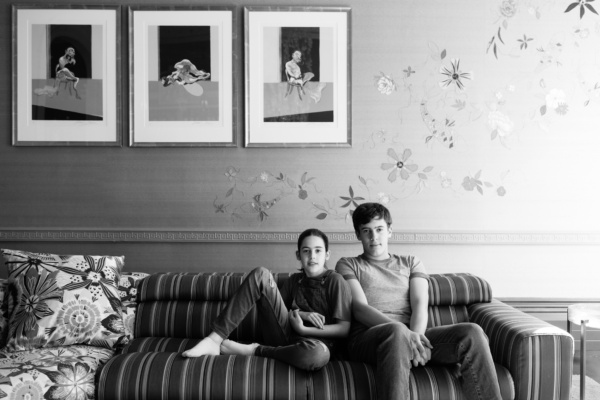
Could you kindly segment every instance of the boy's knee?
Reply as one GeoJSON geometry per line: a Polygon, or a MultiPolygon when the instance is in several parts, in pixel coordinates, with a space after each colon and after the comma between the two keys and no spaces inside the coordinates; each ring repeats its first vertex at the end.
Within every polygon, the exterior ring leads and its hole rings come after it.
{"type": "Polygon", "coordinates": [[[487,336],[481,326],[477,324],[473,323],[464,323],[456,325],[459,327],[459,331],[462,341],[466,340],[474,345],[485,346],[485,347],[489,346],[489,341],[487,336]]]}

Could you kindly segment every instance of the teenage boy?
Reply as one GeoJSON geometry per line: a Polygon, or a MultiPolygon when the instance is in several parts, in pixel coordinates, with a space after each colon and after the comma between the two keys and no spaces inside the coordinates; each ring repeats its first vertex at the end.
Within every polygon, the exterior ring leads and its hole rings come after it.
{"type": "Polygon", "coordinates": [[[358,239],[362,244],[363,252],[360,256],[340,258],[335,269],[348,281],[353,298],[352,305],[353,320],[348,342],[349,353],[353,359],[373,364],[376,368],[378,399],[396,400],[409,398],[409,377],[411,368],[429,363],[446,364],[460,364],[460,378],[467,400],[501,400],[499,385],[486,336],[478,325],[469,323],[427,328],[428,312],[428,276],[422,263],[415,256],[401,256],[388,253],[388,241],[392,234],[392,220],[389,210],[383,205],[376,203],[364,203],[357,207],[352,216],[354,228],[358,239]]]}

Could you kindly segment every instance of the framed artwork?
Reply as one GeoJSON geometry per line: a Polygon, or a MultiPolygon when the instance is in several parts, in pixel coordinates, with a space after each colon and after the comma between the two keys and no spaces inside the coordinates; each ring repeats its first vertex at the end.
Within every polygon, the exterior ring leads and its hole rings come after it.
{"type": "Polygon", "coordinates": [[[236,146],[236,114],[239,108],[234,106],[233,93],[236,89],[236,69],[233,62],[233,55],[237,48],[233,33],[236,18],[233,7],[208,7],[200,6],[178,7],[160,7],[130,6],[129,11],[130,101],[130,146],[236,146]]]}
{"type": "Polygon", "coordinates": [[[120,44],[120,6],[53,6],[13,5],[12,47],[13,57],[12,87],[13,95],[13,130],[12,145],[20,146],[122,146],[120,113],[121,99],[119,80],[121,71],[120,44]]]}
{"type": "Polygon", "coordinates": [[[296,7],[274,6],[270,7],[245,7],[245,83],[246,87],[245,122],[245,146],[251,147],[351,147],[351,60],[350,7],[296,7]]]}

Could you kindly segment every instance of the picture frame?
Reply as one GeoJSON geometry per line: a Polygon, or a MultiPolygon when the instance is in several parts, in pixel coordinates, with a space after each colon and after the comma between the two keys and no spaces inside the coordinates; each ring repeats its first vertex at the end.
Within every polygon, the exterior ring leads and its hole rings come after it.
{"type": "Polygon", "coordinates": [[[129,79],[130,91],[129,100],[130,110],[129,145],[136,147],[166,147],[170,146],[201,147],[237,147],[237,123],[240,103],[234,99],[234,92],[238,91],[238,68],[233,61],[234,54],[241,52],[234,31],[237,19],[234,6],[130,6],[128,10],[129,18],[129,56],[130,72],[129,79]]]}
{"type": "Polygon", "coordinates": [[[119,81],[121,74],[121,49],[120,42],[121,6],[83,5],[12,5],[12,50],[14,55],[12,65],[13,119],[12,146],[122,146],[121,95],[119,81]]]}
{"type": "Polygon", "coordinates": [[[351,8],[345,7],[248,6],[244,8],[245,42],[245,147],[352,147],[351,124],[351,8]]]}

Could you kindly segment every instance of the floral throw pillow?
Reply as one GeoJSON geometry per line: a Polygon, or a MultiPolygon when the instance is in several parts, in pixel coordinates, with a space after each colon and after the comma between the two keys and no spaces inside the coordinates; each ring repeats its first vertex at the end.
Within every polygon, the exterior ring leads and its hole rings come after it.
{"type": "Polygon", "coordinates": [[[137,292],[137,287],[140,281],[149,275],[148,273],[136,272],[126,272],[121,275],[119,286],[119,293],[122,304],[122,314],[125,331],[128,340],[132,340],[134,337],[134,326],[137,309],[137,304],[136,300],[137,292]]]}
{"type": "Polygon", "coordinates": [[[2,255],[8,270],[8,283],[9,317],[6,349],[12,351],[18,351],[44,347],[52,347],[75,344],[83,344],[100,347],[113,348],[127,340],[125,334],[122,316],[122,306],[117,289],[125,257],[105,256],[61,255],[28,252],[2,249],[2,255]]]}

